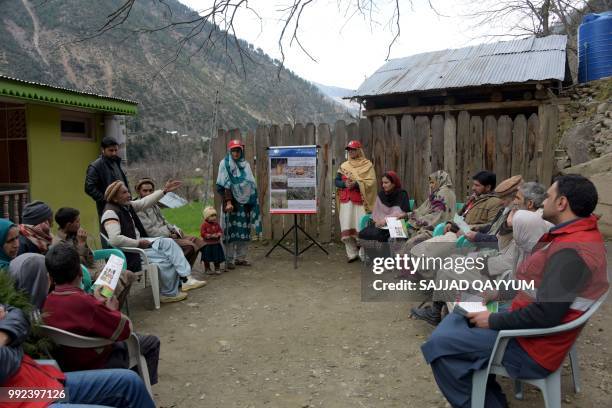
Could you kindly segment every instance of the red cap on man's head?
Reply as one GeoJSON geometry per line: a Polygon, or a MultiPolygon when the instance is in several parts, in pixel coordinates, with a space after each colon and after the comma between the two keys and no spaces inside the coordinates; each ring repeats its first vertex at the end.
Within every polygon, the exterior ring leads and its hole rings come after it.
{"type": "Polygon", "coordinates": [[[239,140],[237,139],[233,139],[235,140],[230,140],[230,142],[228,144],[228,150],[234,149],[235,148],[239,148],[243,149],[244,148],[244,144],[239,140]]]}
{"type": "Polygon", "coordinates": [[[349,141],[345,149],[358,149],[362,148],[362,145],[360,141],[354,140],[350,140],[352,141],[349,141]]]}

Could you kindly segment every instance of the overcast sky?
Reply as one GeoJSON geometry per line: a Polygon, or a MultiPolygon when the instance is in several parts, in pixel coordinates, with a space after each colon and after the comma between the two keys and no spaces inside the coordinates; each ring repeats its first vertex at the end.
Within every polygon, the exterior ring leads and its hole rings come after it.
{"type": "MultiPolygon", "coordinates": [[[[375,17],[376,22],[371,26],[369,20],[357,15],[349,19],[345,9],[350,0],[316,0],[303,11],[299,32],[301,43],[318,62],[313,62],[296,45],[286,50],[286,66],[307,80],[351,89],[355,89],[370,75],[385,62],[388,46],[393,37],[389,23],[395,2],[391,0],[378,0],[379,10],[375,17]]],[[[490,41],[481,37],[487,29],[490,33],[491,28],[475,30],[471,21],[462,16],[468,12],[465,0],[432,0],[437,12],[450,17],[441,17],[430,8],[427,0],[412,0],[412,8],[409,1],[401,0],[401,36],[391,49],[391,59],[428,51],[459,47],[490,41]]],[[[237,15],[236,24],[237,36],[261,48],[272,57],[279,58],[278,40],[282,24],[279,20],[284,14],[278,10],[293,0],[250,0],[249,5],[258,11],[262,21],[245,9],[237,15]]],[[[179,0],[195,10],[203,10],[211,0],[179,0]]]]}

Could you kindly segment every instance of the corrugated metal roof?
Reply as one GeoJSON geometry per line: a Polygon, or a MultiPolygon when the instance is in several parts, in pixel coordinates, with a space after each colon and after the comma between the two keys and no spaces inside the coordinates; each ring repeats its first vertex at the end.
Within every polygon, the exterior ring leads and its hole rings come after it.
{"type": "Polygon", "coordinates": [[[563,35],[552,35],[540,38],[532,37],[525,39],[479,45],[457,49],[444,50],[424,53],[402,58],[390,60],[363,82],[353,97],[364,97],[388,94],[416,92],[420,91],[478,86],[544,80],[565,80],[567,36],[563,35]]]}
{"type": "Polygon", "coordinates": [[[88,95],[96,97],[128,103],[136,105],[139,103],[132,100],[116,97],[109,96],[95,93],[56,86],[48,84],[25,80],[12,77],[6,75],[0,74],[0,79],[4,79],[31,85],[40,86],[63,91],[85,95],[88,95]]]}

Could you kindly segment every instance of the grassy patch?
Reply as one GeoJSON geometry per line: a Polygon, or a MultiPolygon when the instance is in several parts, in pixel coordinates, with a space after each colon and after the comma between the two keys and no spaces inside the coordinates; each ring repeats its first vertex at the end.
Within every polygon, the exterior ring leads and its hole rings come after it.
{"type": "Polygon", "coordinates": [[[202,222],[202,218],[203,202],[192,202],[182,207],[174,209],[166,208],[162,209],[163,214],[169,222],[176,225],[182,229],[185,234],[193,236],[200,236],[200,226],[202,222]]]}

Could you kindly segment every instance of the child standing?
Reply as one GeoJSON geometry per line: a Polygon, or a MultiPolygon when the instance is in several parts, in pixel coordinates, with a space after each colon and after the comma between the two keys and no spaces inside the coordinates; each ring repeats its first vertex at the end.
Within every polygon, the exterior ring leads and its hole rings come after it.
{"type": "Polygon", "coordinates": [[[200,229],[201,235],[205,243],[201,250],[201,260],[204,264],[206,274],[213,274],[220,275],[222,272],[220,264],[225,261],[225,256],[223,248],[220,241],[223,234],[223,232],[217,220],[217,213],[215,209],[209,206],[203,210],[203,222],[200,229]],[[210,266],[210,263],[213,263],[215,268],[214,272],[210,266]]]}

